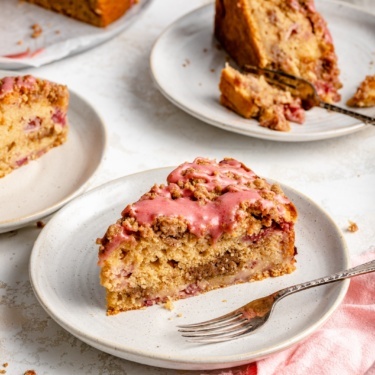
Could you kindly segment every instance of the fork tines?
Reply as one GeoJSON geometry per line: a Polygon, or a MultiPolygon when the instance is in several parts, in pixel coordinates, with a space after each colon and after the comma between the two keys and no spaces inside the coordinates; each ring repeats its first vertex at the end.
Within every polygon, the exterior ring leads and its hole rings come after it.
{"type": "Polygon", "coordinates": [[[231,313],[221,317],[204,322],[186,325],[178,325],[179,330],[182,334],[182,336],[188,338],[188,341],[198,343],[209,343],[227,341],[249,333],[256,329],[256,325],[254,321],[250,321],[243,316],[242,312],[238,312],[234,313],[231,313]]]}

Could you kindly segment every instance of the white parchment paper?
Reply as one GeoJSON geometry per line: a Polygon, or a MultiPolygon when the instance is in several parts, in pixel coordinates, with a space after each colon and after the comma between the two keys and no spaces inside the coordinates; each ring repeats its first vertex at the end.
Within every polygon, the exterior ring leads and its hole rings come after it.
{"type": "Polygon", "coordinates": [[[121,18],[105,28],[98,28],[45,9],[35,5],[15,0],[0,0],[0,69],[8,69],[13,70],[31,67],[37,67],[83,51],[93,47],[110,39],[130,26],[147,7],[152,0],[141,0],[121,18]],[[43,30],[38,38],[32,38],[34,24],[38,24],[43,30]]]}

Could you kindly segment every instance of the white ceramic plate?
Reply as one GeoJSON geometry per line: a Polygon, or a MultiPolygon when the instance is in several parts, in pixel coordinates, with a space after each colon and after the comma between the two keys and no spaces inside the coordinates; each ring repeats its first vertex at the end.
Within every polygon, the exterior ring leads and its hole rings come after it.
{"type": "MultiPolygon", "coordinates": [[[[58,147],[52,149],[40,158],[30,162],[0,179],[0,233],[16,229],[40,219],[52,213],[73,198],[88,188],[92,176],[99,166],[105,151],[106,141],[106,135],[103,121],[91,105],[75,93],[70,91],[70,101],[68,115],[70,127],[66,143],[58,147]]],[[[0,78],[12,72],[0,71],[0,78]]]]}
{"type": "Polygon", "coordinates": [[[129,27],[144,11],[150,4],[152,0],[141,0],[119,19],[105,28],[99,28],[44,9],[38,6],[17,0],[0,0],[0,32],[1,36],[0,55],[0,69],[16,69],[36,67],[85,51],[109,40],[129,27]],[[33,24],[39,24],[43,30],[41,35],[37,38],[31,38],[33,24]],[[4,57],[10,55],[14,57],[4,57]]]}
{"type": "Polygon", "coordinates": [[[290,275],[221,289],[191,298],[174,302],[174,310],[170,311],[161,306],[153,306],[143,310],[132,311],[112,316],[105,315],[105,291],[99,284],[99,269],[97,265],[98,247],[95,243],[96,238],[103,236],[108,226],[120,217],[120,213],[127,204],[136,200],[156,182],[162,183],[171,169],[163,168],[124,177],[87,192],[64,207],[55,215],[42,231],[33,248],[30,263],[30,277],[36,296],[48,314],[69,332],[88,344],[113,355],[144,364],[175,369],[206,369],[223,368],[247,363],[283,349],[305,338],[325,322],[341,301],[349,284],[345,281],[301,292],[287,298],[278,305],[270,322],[254,335],[231,342],[211,345],[198,345],[186,342],[177,331],[176,325],[195,322],[215,317],[242,305],[250,300],[270,293],[286,286],[333,273],[348,267],[348,254],[342,234],[325,212],[306,197],[288,187],[284,187],[286,193],[296,205],[299,211],[299,219],[296,229],[298,256],[297,270],[290,275]]]}
{"type": "MultiPolygon", "coordinates": [[[[257,121],[242,118],[219,104],[219,91],[218,86],[221,70],[225,63],[227,55],[224,51],[218,48],[218,44],[213,37],[214,4],[209,4],[183,17],[170,26],[159,38],[153,48],[150,61],[153,78],[160,91],[173,103],[188,113],[207,123],[226,130],[258,138],[280,141],[307,141],[342,136],[372,125],[366,125],[353,118],[318,108],[314,108],[306,113],[306,120],[303,125],[293,124],[290,132],[279,132],[261,127],[257,121]]],[[[341,90],[342,100],[339,105],[345,107],[346,102],[354,93],[360,82],[369,74],[375,74],[374,56],[375,34],[375,15],[363,12],[352,6],[326,0],[316,0],[316,6],[327,21],[335,43],[343,85],[341,90]]],[[[375,116],[375,108],[360,110],[359,111],[370,116],[375,116]]]]}

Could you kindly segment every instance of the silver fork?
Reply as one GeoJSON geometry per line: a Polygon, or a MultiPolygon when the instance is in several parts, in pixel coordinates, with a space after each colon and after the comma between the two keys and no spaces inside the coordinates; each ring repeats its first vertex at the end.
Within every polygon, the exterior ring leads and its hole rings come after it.
{"type": "Polygon", "coordinates": [[[210,343],[227,341],[249,335],[264,325],[270,316],[277,302],[283,298],[297,292],[310,288],[334,282],[355,276],[375,271],[375,259],[356,267],[327,276],[282,289],[265,297],[254,300],[243,306],[229,313],[214,319],[199,323],[177,326],[183,337],[189,338],[189,341],[199,343],[210,343]]]}
{"type": "Polygon", "coordinates": [[[319,96],[314,86],[306,80],[283,72],[249,65],[245,65],[242,69],[242,71],[258,75],[263,75],[267,82],[290,92],[293,96],[301,98],[303,108],[307,110],[315,106],[323,108],[353,117],[367,124],[375,125],[375,118],[368,116],[322,101],[319,96]]]}

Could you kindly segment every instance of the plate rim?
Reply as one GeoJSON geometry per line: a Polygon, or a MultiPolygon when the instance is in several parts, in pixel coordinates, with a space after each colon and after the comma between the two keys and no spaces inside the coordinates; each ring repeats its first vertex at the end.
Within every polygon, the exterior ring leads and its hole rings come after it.
{"type": "MultiPolygon", "coordinates": [[[[71,325],[61,316],[53,311],[45,300],[45,292],[41,292],[38,288],[37,274],[41,272],[37,268],[40,253],[38,249],[39,243],[43,241],[48,231],[65,211],[84,200],[111,187],[124,182],[130,178],[156,171],[171,171],[176,166],[149,169],[123,176],[107,182],[88,191],[72,200],[59,211],[47,224],[42,230],[34,244],[30,257],[28,272],[33,291],[37,299],[43,308],[52,319],[74,336],[91,346],[102,351],[121,358],[146,365],[164,368],[185,370],[190,369],[202,370],[215,369],[222,369],[245,364],[261,359],[292,346],[307,338],[324,324],[336,310],[344,298],[350,283],[350,278],[336,282],[338,290],[336,299],[322,317],[309,327],[293,337],[274,345],[266,351],[261,350],[217,357],[203,357],[192,356],[188,358],[180,355],[171,357],[166,354],[153,354],[149,351],[138,349],[134,349],[130,346],[119,345],[110,340],[104,339],[83,331],[75,325],[71,325]],[[154,363],[149,363],[143,358],[152,359],[154,363]]],[[[342,234],[341,230],[326,210],[306,195],[284,183],[265,177],[267,181],[279,183],[283,189],[285,188],[296,194],[306,202],[312,205],[320,211],[336,230],[337,234],[342,234]]],[[[344,266],[349,269],[350,259],[347,244],[343,235],[337,238],[340,242],[342,251],[344,266]]]]}
{"type": "MultiPolygon", "coordinates": [[[[193,117],[208,124],[224,130],[250,137],[272,141],[287,142],[305,142],[316,141],[340,137],[354,133],[361,130],[371,128],[371,125],[360,122],[341,129],[322,131],[308,134],[304,134],[288,132],[279,132],[271,130],[268,132],[250,132],[237,126],[233,126],[222,121],[208,117],[201,113],[195,111],[185,104],[176,99],[169,91],[165,89],[155,73],[157,69],[158,64],[155,57],[158,52],[159,46],[163,41],[173,30],[178,28],[181,23],[186,20],[201,12],[205,12],[215,4],[209,3],[201,6],[183,15],[173,22],[162,31],[152,45],[149,61],[150,70],[152,79],[156,87],[164,97],[177,107],[193,117]]],[[[323,4],[330,3],[340,7],[348,7],[367,15],[373,17],[375,22],[375,13],[370,12],[352,4],[344,3],[337,0],[323,0],[323,4]]],[[[249,121],[256,121],[250,118],[249,121]]]]}
{"type": "MultiPolygon", "coordinates": [[[[0,233],[4,233],[10,231],[21,228],[36,220],[41,219],[55,212],[77,196],[86,191],[90,183],[101,166],[108,147],[108,131],[104,120],[100,113],[96,110],[92,104],[74,90],[68,88],[71,102],[73,98],[80,101],[95,114],[98,120],[100,135],[102,141],[101,144],[99,161],[89,176],[83,181],[79,187],[68,195],[56,202],[52,205],[44,209],[38,210],[37,212],[23,216],[0,221],[0,233]]],[[[4,74],[10,75],[14,75],[14,71],[0,70],[0,77],[4,74]]],[[[21,73],[17,72],[17,75],[27,75],[31,73],[21,73]]],[[[47,79],[39,76],[34,76],[38,78],[47,79]]],[[[5,179],[8,176],[4,176],[5,179]]]]}

